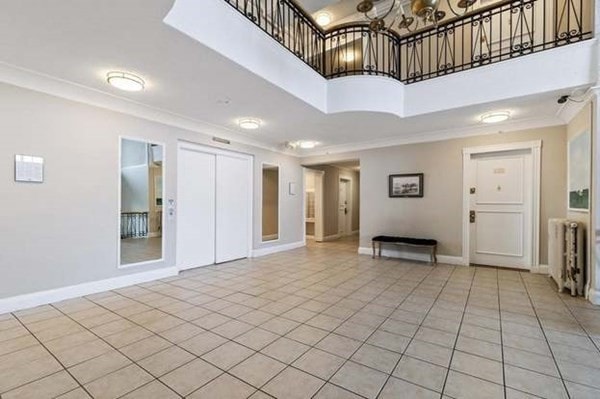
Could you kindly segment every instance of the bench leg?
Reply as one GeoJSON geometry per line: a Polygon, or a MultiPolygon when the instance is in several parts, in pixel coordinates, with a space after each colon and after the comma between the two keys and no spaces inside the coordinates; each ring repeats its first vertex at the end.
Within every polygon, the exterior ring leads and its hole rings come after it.
{"type": "Polygon", "coordinates": [[[376,255],[376,245],[375,241],[372,241],[372,259],[374,259],[376,255]]]}
{"type": "Polygon", "coordinates": [[[433,249],[433,260],[434,264],[437,264],[437,246],[434,246],[433,249]]]}
{"type": "Polygon", "coordinates": [[[378,253],[380,259],[382,255],[382,242],[377,243],[379,244],[378,253]]]}

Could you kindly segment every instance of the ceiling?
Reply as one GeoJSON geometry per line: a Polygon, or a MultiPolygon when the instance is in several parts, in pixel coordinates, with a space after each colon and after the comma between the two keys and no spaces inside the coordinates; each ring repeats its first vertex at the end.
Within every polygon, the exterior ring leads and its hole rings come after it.
{"type": "MultiPolygon", "coordinates": [[[[284,142],[303,139],[319,141],[324,148],[418,135],[433,131],[471,127],[479,124],[478,115],[492,109],[512,109],[516,121],[555,115],[558,108],[556,102],[559,92],[402,119],[392,115],[369,112],[354,112],[326,115],[197,42],[164,24],[162,20],[172,6],[173,0],[4,0],[0,17],[0,61],[6,63],[124,98],[191,119],[220,126],[271,146],[281,146],[284,142]],[[105,73],[111,70],[127,70],[143,76],[147,83],[145,91],[133,93],[121,92],[105,84],[105,73]],[[241,130],[235,122],[242,117],[261,118],[264,126],[251,132],[241,130]]],[[[315,7],[332,2],[303,0],[315,7]]],[[[355,1],[339,1],[340,5],[348,2],[355,6],[355,1]]]]}

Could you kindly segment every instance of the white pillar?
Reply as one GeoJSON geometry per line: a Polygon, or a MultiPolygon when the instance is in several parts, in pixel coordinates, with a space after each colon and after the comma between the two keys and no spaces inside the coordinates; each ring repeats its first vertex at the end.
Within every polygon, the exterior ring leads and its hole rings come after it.
{"type": "Polygon", "coordinates": [[[592,145],[592,175],[591,190],[592,196],[591,201],[589,234],[591,239],[589,241],[594,248],[589,252],[593,255],[590,260],[591,270],[589,294],[589,300],[595,304],[600,304],[600,128],[598,123],[600,120],[600,93],[598,89],[593,89],[591,98],[592,104],[592,125],[591,129],[592,145]]]}

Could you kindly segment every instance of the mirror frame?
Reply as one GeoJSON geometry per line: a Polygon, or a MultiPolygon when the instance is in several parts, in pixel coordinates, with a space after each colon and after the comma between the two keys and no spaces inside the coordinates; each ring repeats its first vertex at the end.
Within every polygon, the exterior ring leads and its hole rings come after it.
{"type": "Polygon", "coordinates": [[[166,236],[167,229],[166,220],[166,216],[164,212],[167,182],[166,181],[166,164],[167,159],[165,143],[157,141],[152,141],[144,138],[120,135],[118,147],[118,166],[117,171],[118,175],[117,202],[117,263],[117,269],[123,269],[140,266],[165,262],[166,236]],[[122,186],[122,148],[123,140],[126,140],[158,145],[162,146],[163,157],[162,166],[162,182],[163,210],[161,218],[161,257],[156,259],[132,263],[123,264],[121,261],[121,222],[122,200],[121,196],[122,186]]]}
{"type": "Polygon", "coordinates": [[[281,240],[281,196],[282,178],[281,167],[280,163],[261,161],[260,176],[261,176],[260,181],[260,235],[261,243],[272,243],[277,242],[281,240]],[[277,235],[277,239],[269,240],[265,241],[263,238],[263,200],[264,178],[263,173],[265,165],[275,167],[277,167],[278,173],[278,192],[277,221],[278,227],[277,235]]]}

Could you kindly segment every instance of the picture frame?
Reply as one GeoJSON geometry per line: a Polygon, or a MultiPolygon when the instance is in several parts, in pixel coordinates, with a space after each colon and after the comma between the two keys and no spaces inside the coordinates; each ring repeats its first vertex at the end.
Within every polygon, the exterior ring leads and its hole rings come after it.
{"type": "Polygon", "coordinates": [[[411,174],[397,174],[389,175],[388,182],[388,194],[390,198],[420,198],[424,197],[424,173],[413,173],[411,174]]]}

